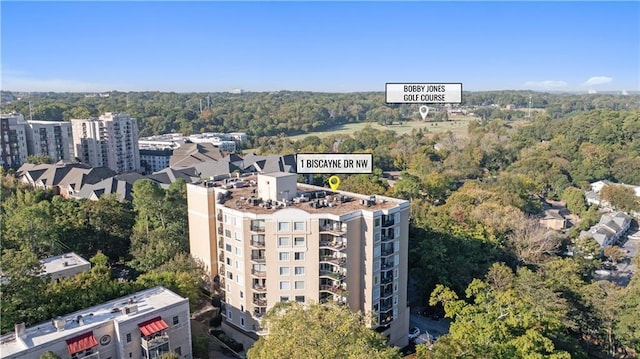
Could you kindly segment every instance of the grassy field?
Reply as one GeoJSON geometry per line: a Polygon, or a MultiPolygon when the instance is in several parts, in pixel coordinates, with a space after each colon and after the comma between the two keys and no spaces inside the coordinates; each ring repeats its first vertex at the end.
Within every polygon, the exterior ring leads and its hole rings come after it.
{"type": "Polygon", "coordinates": [[[429,132],[436,133],[451,131],[456,135],[462,137],[466,137],[468,124],[471,121],[476,120],[476,118],[463,116],[452,116],[448,122],[429,122],[417,121],[405,122],[401,125],[397,124],[385,126],[382,126],[376,123],[367,122],[359,123],[352,123],[336,127],[332,129],[320,132],[313,132],[289,137],[292,141],[300,140],[313,135],[322,138],[337,134],[351,134],[362,129],[368,125],[375,129],[384,130],[390,130],[394,131],[399,135],[410,133],[413,129],[417,130],[421,128],[429,132]]]}

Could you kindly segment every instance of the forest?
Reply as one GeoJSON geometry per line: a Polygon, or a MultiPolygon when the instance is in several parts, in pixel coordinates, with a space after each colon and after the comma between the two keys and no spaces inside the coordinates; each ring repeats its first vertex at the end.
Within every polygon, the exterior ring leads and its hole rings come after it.
{"type": "MultiPolygon", "coordinates": [[[[384,92],[354,93],[323,93],[280,91],[274,92],[220,93],[108,92],[108,97],[88,96],[81,93],[17,93],[2,91],[2,112],[19,112],[26,116],[30,113],[33,120],[69,120],[75,118],[97,117],[106,112],[125,112],[137,119],[141,137],[173,132],[180,132],[188,135],[204,132],[246,132],[254,138],[263,136],[290,135],[328,129],[345,123],[360,122],[391,123],[395,121],[419,120],[418,105],[384,105],[384,92]]],[[[471,109],[484,119],[524,117],[531,97],[531,106],[535,109],[544,109],[554,119],[573,112],[597,109],[632,110],[640,108],[640,95],[630,95],[626,96],[598,94],[594,95],[555,94],[525,91],[494,91],[490,92],[464,92],[461,106],[471,109]],[[503,110],[508,105],[514,105],[518,110],[503,110]]]]}
{"type": "MultiPolygon", "coordinates": [[[[374,174],[343,176],[340,190],[389,195],[411,200],[409,269],[422,300],[414,305],[439,307],[453,321],[449,334],[441,337],[431,350],[418,346],[417,358],[612,358],[635,357],[640,350],[640,280],[637,275],[625,287],[593,279],[593,272],[610,253],[604,253],[595,241],[578,238],[580,232],[600,220],[598,208],[588,206],[582,194],[591,182],[602,180],[640,185],[640,103],[637,96],[589,95],[564,95],[508,91],[464,94],[465,106],[485,108],[488,114],[469,124],[467,136],[429,132],[428,127],[404,134],[367,127],[350,135],[311,136],[294,142],[286,136],[350,122],[384,122],[406,120],[418,112],[410,106],[383,106],[381,93],[321,94],[291,92],[232,94],[211,94],[209,105],[200,112],[200,101],[209,102],[207,94],[141,93],[111,93],[108,98],[85,97],[77,94],[44,94],[13,101],[2,110],[28,112],[28,102],[46,119],[66,119],[99,115],[107,111],[125,111],[138,118],[143,136],[175,131],[194,133],[202,131],[244,131],[260,138],[253,143],[260,153],[332,152],[373,153],[375,169],[374,174]],[[565,233],[551,233],[540,227],[537,220],[545,200],[562,200],[579,221],[565,233]],[[546,108],[529,118],[508,115],[490,104],[527,106],[531,94],[533,107],[546,108]],[[401,171],[392,187],[383,176],[383,171],[401,171]],[[571,246],[574,256],[560,255],[571,246]]],[[[201,280],[198,264],[189,260],[185,184],[178,181],[166,191],[147,181],[136,182],[132,204],[107,198],[94,202],[62,199],[44,191],[21,187],[10,171],[2,173],[2,271],[12,280],[2,287],[2,331],[12,330],[13,322],[21,318],[30,324],[151,285],[161,284],[195,299],[201,280]],[[94,261],[92,272],[54,284],[32,274],[38,272],[38,258],[72,250],[94,261]],[[130,268],[130,276],[117,278],[121,267],[130,268]],[[28,295],[35,292],[44,293],[40,298],[28,295]]],[[[640,202],[623,193],[607,193],[612,205],[628,211],[640,211],[640,202]]],[[[328,178],[316,175],[313,182],[324,186],[328,178]]]]}

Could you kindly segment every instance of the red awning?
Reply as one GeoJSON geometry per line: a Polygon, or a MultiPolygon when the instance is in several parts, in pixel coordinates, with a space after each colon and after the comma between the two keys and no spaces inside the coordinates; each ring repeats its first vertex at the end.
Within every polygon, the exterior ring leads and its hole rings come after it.
{"type": "Polygon", "coordinates": [[[79,352],[93,347],[98,345],[98,343],[92,332],[85,333],[67,340],[66,340],[69,353],[72,355],[79,352]]]}
{"type": "Polygon", "coordinates": [[[168,328],[167,324],[161,317],[157,317],[139,324],[138,325],[143,336],[148,336],[155,333],[159,332],[168,328]]]}

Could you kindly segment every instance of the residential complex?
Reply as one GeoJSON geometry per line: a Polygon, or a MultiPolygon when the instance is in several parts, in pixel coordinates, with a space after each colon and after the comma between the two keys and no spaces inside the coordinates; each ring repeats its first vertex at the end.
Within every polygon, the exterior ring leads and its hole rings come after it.
{"type": "Polygon", "coordinates": [[[593,226],[587,231],[582,231],[580,234],[581,237],[592,237],[603,247],[614,245],[629,228],[631,221],[631,217],[625,213],[617,211],[617,212],[609,213],[602,215],[599,223],[593,226]]]}
{"type": "Polygon", "coordinates": [[[15,332],[0,337],[0,358],[23,359],[38,359],[46,351],[51,351],[62,358],[111,359],[148,358],[159,358],[163,353],[174,352],[184,359],[192,358],[190,316],[188,299],[183,298],[163,287],[156,287],[92,307],[27,328],[22,322],[15,325],[15,332]]]}
{"type": "Polygon", "coordinates": [[[73,146],[73,139],[71,123],[62,121],[27,121],[27,141],[28,153],[31,155],[41,155],[50,157],[53,162],[64,160],[72,161],[75,156],[73,146]]]}
{"type": "Polygon", "coordinates": [[[108,112],[96,119],[72,119],[73,135],[75,154],[80,160],[93,166],[102,166],[110,168],[118,173],[129,172],[136,172],[140,170],[140,155],[138,147],[138,128],[136,120],[128,115],[108,112]]]}
{"type": "Polygon", "coordinates": [[[379,196],[369,196],[341,191],[333,192],[321,187],[296,184],[296,173],[274,172],[216,182],[208,181],[187,185],[191,255],[205,263],[211,276],[224,294],[224,313],[227,324],[260,335],[265,333],[261,324],[261,318],[275,303],[283,301],[296,301],[305,303],[334,301],[348,305],[352,310],[374,314],[375,321],[369,325],[386,335],[392,345],[403,347],[408,344],[409,310],[407,303],[407,272],[409,201],[379,196]]]}

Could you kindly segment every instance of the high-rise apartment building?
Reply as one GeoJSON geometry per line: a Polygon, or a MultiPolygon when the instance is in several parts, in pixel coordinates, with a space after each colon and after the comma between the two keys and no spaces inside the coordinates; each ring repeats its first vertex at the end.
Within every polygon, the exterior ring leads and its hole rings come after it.
{"type": "Polygon", "coordinates": [[[187,185],[191,255],[205,263],[212,278],[216,278],[224,295],[226,322],[247,331],[262,334],[261,318],[275,303],[283,301],[296,301],[305,303],[333,301],[346,304],[354,311],[373,314],[375,320],[369,325],[387,336],[390,344],[402,347],[408,344],[409,310],[407,306],[409,201],[379,196],[369,196],[341,191],[333,192],[325,188],[296,183],[297,174],[278,172],[219,182],[209,181],[187,185]]]}
{"type": "Polygon", "coordinates": [[[22,164],[26,162],[28,156],[27,137],[27,123],[24,119],[23,115],[16,113],[4,114],[0,115],[0,166],[7,168],[13,167],[17,168],[22,164]]]}
{"type": "Polygon", "coordinates": [[[72,119],[73,137],[75,156],[82,161],[95,167],[102,166],[107,167],[119,173],[128,172],[136,172],[140,170],[140,157],[138,145],[138,127],[135,119],[126,114],[106,113],[97,119],[72,119]]]}
{"type": "Polygon", "coordinates": [[[62,160],[72,160],[75,155],[73,148],[73,139],[71,123],[62,121],[27,121],[27,147],[30,155],[42,155],[50,157],[55,162],[62,160]]]}

